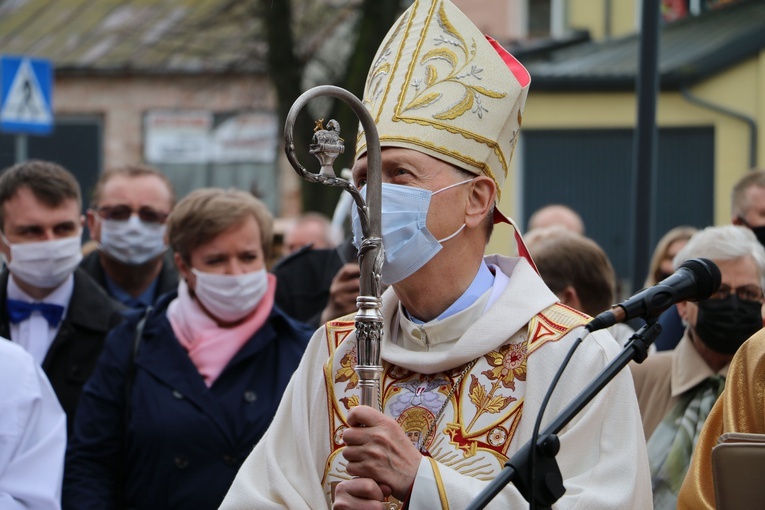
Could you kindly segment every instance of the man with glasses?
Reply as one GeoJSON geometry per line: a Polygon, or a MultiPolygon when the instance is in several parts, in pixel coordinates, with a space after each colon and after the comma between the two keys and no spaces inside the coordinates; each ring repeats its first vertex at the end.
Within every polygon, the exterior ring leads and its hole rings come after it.
{"type": "Polygon", "coordinates": [[[174,190],[166,176],[156,169],[144,166],[132,165],[108,170],[102,174],[94,189],[91,207],[87,214],[88,225],[92,239],[98,243],[100,249],[87,255],[80,266],[115,299],[130,308],[144,308],[154,303],[159,296],[177,288],[178,277],[171,259],[166,255],[167,249],[164,237],[166,219],[175,202],[174,190]]]}
{"type": "Polygon", "coordinates": [[[77,402],[83,386],[90,375],[100,354],[107,332],[121,320],[119,304],[111,300],[78,266],[81,260],[81,237],[83,222],[80,188],[75,178],[64,168],[52,162],[32,160],[5,169],[0,176],[0,250],[6,267],[0,275],[0,336],[22,346],[44,370],[67,416],[70,432],[77,402]]]}
{"type": "Polygon", "coordinates": [[[704,421],[724,387],[729,365],[738,348],[763,325],[761,311],[765,281],[765,250],[750,229],[731,225],[719,227],[709,227],[695,234],[673,260],[675,269],[690,258],[703,257],[715,261],[721,272],[721,287],[708,299],[697,303],[685,302],[676,305],[685,326],[683,338],[673,351],[664,351],[650,356],[640,365],[633,364],[632,370],[646,436],[656,509],[675,508],[677,495],[684,478],[704,421]]]}

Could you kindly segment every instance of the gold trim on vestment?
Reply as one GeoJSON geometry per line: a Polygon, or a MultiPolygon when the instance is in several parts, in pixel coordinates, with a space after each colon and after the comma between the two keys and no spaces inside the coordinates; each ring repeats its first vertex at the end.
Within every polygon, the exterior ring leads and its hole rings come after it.
{"type": "Polygon", "coordinates": [[[438,464],[432,457],[428,457],[431,467],[433,471],[439,495],[442,510],[449,510],[448,499],[443,481],[440,472],[438,468],[438,464]]]}

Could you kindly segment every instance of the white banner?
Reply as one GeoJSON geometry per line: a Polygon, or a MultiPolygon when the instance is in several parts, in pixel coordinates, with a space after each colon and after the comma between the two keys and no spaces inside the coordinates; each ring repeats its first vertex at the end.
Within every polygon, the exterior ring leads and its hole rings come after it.
{"type": "Polygon", "coordinates": [[[145,119],[144,146],[144,159],[151,164],[206,164],[210,158],[210,132],[213,122],[212,112],[194,111],[153,111],[146,114],[145,119]]]}
{"type": "Polygon", "coordinates": [[[278,121],[275,114],[262,112],[248,112],[221,116],[224,120],[216,125],[213,113],[201,111],[151,111],[145,115],[144,150],[144,157],[148,164],[195,164],[244,162],[267,163],[275,162],[278,136],[278,121]]]}
{"type": "Polygon", "coordinates": [[[278,123],[276,115],[268,113],[257,113],[251,112],[236,115],[227,119],[215,128],[212,137],[212,160],[217,163],[242,162],[251,162],[270,163],[275,161],[278,131],[278,123]]]}

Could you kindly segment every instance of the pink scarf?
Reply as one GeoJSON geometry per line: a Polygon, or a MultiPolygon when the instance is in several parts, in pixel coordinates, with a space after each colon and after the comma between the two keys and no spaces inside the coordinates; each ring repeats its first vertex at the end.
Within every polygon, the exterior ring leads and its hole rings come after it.
{"type": "Polygon", "coordinates": [[[276,277],[268,273],[268,288],[264,296],[251,315],[238,325],[231,327],[221,327],[203,311],[195,299],[190,296],[186,282],[181,280],[178,289],[178,297],[168,305],[167,316],[173,331],[179,342],[185,349],[208,387],[212,385],[232,358],[263,325],[267,319],[273,307],[276,284],[276,277]]]}

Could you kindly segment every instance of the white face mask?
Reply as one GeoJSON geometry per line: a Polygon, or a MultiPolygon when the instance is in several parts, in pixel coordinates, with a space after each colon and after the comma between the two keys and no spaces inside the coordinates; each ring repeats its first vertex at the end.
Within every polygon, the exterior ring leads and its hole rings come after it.
{"type": "Polygon", "coordinates": [[[54,240],[24,243],[9,243],[5,236],[0,234],[4,243],[10,247],[11,260],[9,262],[3,253],[3,259],[11,273],[17,278],[27,284],[38,288],[47,289],[58,287],[73,273],[82,259],[80,235],[54,240]]]}
{"type": "Polygon", "coordinates": [[[164,241],[165,225],[156,223],[147,223],[142,221],[134,214],[126,221],[107,220],[102,219],[100,248],[111,257],[123,263],[130,265],[138,265],[148,261],[160,255],[167,249],[164,241]]]}
{"type": "MultiPolygon", "coordinates": [[[[384,284],[391,285],[399,282],[412,275],[432,259],[442,248],[442,244],[458,235],[465,227],[465,223],[450,235],[437,240],[427,228],[426,223],[431,197],[444,191],[474,181],[469,179],[445,187],[433,192],[420,188],[387,183],[382,183],[381,232],[384,249],[384,261],[381,278],[384,284]]],[[[356,207],[352,208],[352,227],[354,238],[354,245],[359,248],[362,241],[361,221],[356,207]]],[[[366,200],[366,186],[360,192],[366,200]]]]}
{"type": "Polygon", "coordinates": [[[202,272],[194,268],[190,269],[196,277],[196,285],[193,292],[202,305],[216,318],[223,322],[235,322],[249,315],[261,301],[267,290],[268,286],[267,274],[265,268],[253,272],[236,275],[230,275],[202,272]]]}

